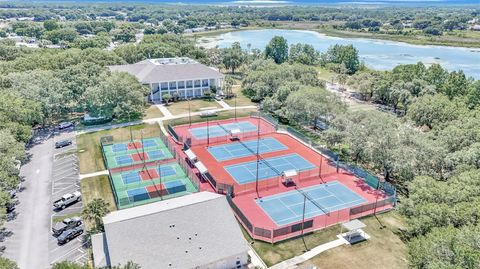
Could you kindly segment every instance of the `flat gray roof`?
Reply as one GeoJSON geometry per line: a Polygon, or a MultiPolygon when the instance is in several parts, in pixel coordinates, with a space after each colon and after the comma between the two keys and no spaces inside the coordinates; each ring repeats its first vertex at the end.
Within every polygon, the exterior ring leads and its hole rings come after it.
{"type": "Polygon", "coordinates": [[[206,265],[230,256],[239,255],[248,252],[248,247],[225,196],[208,192],[201,192],[180,197],[136,207],[117,211],[109,213],[104,219],[105,233],[105,240],[108,247],[108,254],[110,261],[110,265],[125,264],[130,260],[140,265],[142,269],[157,268],[193,268],[197,266],[206,265]]]}
{"type": "Polygon", "coordinates": [[[343,227],[349,231],[356,230],[366,227],[366,225],[364,223],[357,219],[355,219],[341,224],[343,227]]]}
{"type": "Polygon", "coordinates": [[[197,79],[217,79],[222,78],[225,76],[214,68],[199,63],[188,58],[165,58],[163,59],[151,59],[142,61],[134,64],[109,66],[110,71],[126,72],[136,76],[139,81],[144,84],[173,81],[177,81],[197,79]]]}

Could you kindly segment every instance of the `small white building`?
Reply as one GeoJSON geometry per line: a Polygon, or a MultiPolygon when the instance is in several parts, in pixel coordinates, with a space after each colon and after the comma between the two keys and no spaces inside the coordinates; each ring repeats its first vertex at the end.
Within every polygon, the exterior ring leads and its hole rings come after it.
{"type": "Polygon", "coordinates": [[[111,71],[120,71],[127,72],[137,77],[139,82],[150,87],[149,101],[156,103],[161,103],[163,95],[168,93],[171,97],[176,96],[181,99],[194,98],[199,98],[204,96],[204,92],[212,87],[218,88],[222,88],[224,79],[224,75],[216,69],[199,63],[189,58],[181,57],[183,58],[170,58],[148,59],[134,64],[124,65],[117,65],[109,67],[111,71]]]}
{"type": "Polygon", "coordinates": [[[248,245],[233,214],[225,196],[209,192],[200,192],[193,194],[123,210],[112,212],[103,218],[105,232],[93,235],[91,239],[95,268],[102,268],[120,264],[124,265],[129,261],[136,263],[143,269],[174,268],[181,269],[234,269],[246,268],[248,260],[248,245]]]}

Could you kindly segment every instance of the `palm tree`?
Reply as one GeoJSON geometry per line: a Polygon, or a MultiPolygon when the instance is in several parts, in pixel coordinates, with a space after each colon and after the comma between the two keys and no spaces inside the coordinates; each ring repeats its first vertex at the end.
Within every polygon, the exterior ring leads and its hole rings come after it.
{"type": "Polygon", "coordinates": [[[109,203],[104,200],[100,198],[95,198],[84,207],[82,214],[84,219],[88,221],[92,221],[95,223],[95,227],[94,227],[96,231],[103,231],[103,226],[102,217],[104,217],[109,211],[108,206],[109,208],[109,203]]]}

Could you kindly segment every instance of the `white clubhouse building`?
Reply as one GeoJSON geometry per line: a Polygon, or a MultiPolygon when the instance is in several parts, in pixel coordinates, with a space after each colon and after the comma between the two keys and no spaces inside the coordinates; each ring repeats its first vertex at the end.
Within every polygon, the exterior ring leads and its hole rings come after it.
{"type": "Polygon", "coordinates": [[[134,64],[109,66],[111,71],[127,72],[135,76],[144,85],[148,85],[150,89],[148,100],[155,103],[161,103],[163,95],[168,93],[171,96],[177,96],[181,99],[195,98],[199,98],[203,96],[205,91],[213,87],[222,88],[224,80],[224,75],[214,68],[201,64],[196,61],[185,57],[180,58],[170,58],[148,59],[134,64]]]}

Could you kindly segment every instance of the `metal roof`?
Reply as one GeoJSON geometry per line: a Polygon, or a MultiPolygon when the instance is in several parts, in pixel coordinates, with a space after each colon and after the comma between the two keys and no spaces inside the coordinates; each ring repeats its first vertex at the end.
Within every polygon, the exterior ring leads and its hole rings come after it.
{"type": "Polygon", "coordinates": [[[366,225],[364,223],[357,219],[355,219],[348,222],[342,223],[342,227],[348,230],[348,231],[357,230],[366,227],[366,225]]]}
{"type": "Polygon", "coordinates": [[[193,162],[193,161],[197,159],[197,157],[193,152],[191,149],[187,149],[189,150],[184,151],[188,159],[193,162]]]}
{"type": "Polygon", "coordinates": [[[195,163],[196,168],[199,170],[200,174],[204,174],[208,172],[208,170],[205,166],[201,161],[199,161],[195,163]]]}
{"type": "Polygon", "coordinates": [[[167,61],[173,58],[167,58],[165,59],[155,59],[145,60],[138,63],[125,65],[117,65],[109,66],[110,71],[126,72],[136,76],[141,83],[146,84],[173,81],[191,80],[200,79],[217,79],[222,78],[225,76],[214,68],[199,63],[187,58],[179,58],[171,63],[167,61]],[[184,62],[177,60],[179,59],[188,59],[184,62]],[[160,64],[165,61],[169,64],[160,64]]]}
{"type": "Polygon", "coordinates": [[[104,218],[105,236],[110,261],[110,265],[125,264],[130,260],[140,265],[142,269],[159,268],[196,268],[196,266],[205,266],[228,257],[243,254],[248,251],[248,247],[225,196],[208,192],[202,192],[110,213],[104,218]]]}

